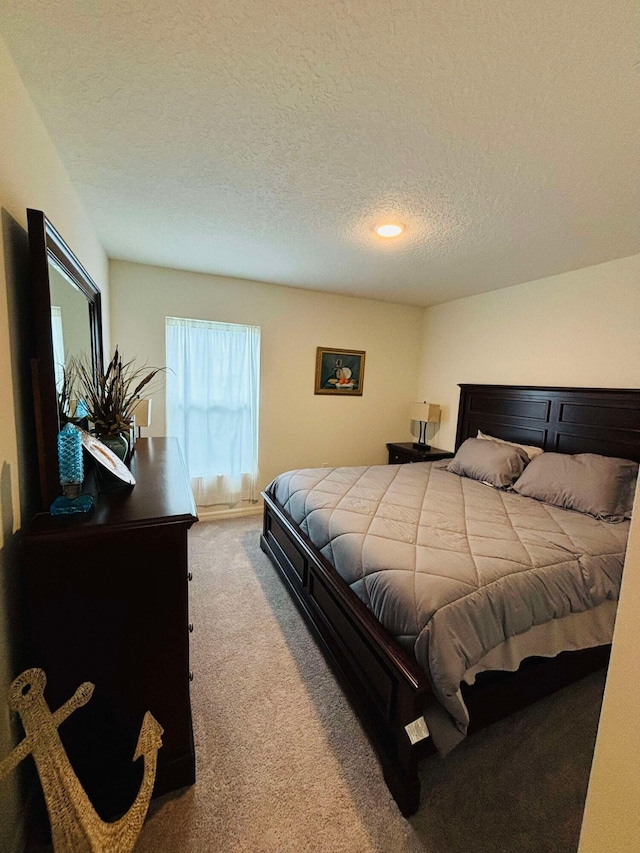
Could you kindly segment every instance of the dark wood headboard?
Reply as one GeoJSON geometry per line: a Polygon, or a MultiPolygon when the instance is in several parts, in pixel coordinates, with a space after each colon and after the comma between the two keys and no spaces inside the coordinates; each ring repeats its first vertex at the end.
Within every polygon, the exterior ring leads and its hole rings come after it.
{"type": "Polygon", "coordinates": [[[478,430],[503,439],[539,446],[545,450],[572,454],[586,452],[631,459],[640,463],[640,390],[461,384],[456,443],[456,450],[466,438],[476,436],[478,430]]]}

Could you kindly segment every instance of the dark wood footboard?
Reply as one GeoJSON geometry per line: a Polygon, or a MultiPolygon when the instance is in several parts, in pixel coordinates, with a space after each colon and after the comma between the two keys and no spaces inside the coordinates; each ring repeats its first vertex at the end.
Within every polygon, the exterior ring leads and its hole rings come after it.
{"type": "MultiPolygon", "coordinates": [[[[264,525],[260,545],[279,571],[291,595],[313,633],[379,756],[385,780],[403,815],[408,817],[418,809],[420,797],[418,759],[435,751],[431,739],[411,724],[422,719],[425,700],[432,693],[427,676],[378,621],[269,494],[264,493],[264,525]],[[410,726],[414,743],[405,726],[410,726]]],[[[470,717],[469,734],[501,719],[577,680],[607,665],[610,646],[563,653],[554,658],[528,658],[516,673],[504,672],[482,673],[473,687],[463,685],[462,690],[470,717]]]]}
{"type": "Polygon", "coordinates": [[[406,816],[413,814],[419,806],[418,753],[424,751],[424,741],[412,741],[405,727],[421,717],[424,699],[431,689],[425,674],[391,637],[305,537],[291,522],[282,508],[267,494],[263,494],[265,508],[261,547],[279,570],[289,591],[313,632],[342,687],[359,717],[381,761],[385,780],[402,813],[406,816]]]}
{"type": "MultiPolygon", "coordinates": [[[[417,811],[419,803],[418,757],[434,749],[419,727],[410,725],[420,720],[431,690],[426,674],[390,635],[270,495],[263,492],[265,507],[261,546],[274,563],[313,633],[378,753],[388,787],[405,817],[417,811]]],[[[548,451],[572,453],[589,452],[640,460],[640,390],[462,385],[456,447],[479,430],[503,439],[537,445],[548,451]]],[[[523,662],[517,673],[482,673],[474,687],[463,686],[463,694],[470,716],[470,732],[494,722],[607,664],[609,646],[566,652],[552,658],[531,658],[523,662]]]]}

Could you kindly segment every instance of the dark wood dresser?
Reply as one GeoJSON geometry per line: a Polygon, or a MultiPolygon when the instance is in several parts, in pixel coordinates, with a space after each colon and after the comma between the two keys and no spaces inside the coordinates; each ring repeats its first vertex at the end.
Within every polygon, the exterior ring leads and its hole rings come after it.
{"type": "Polygon", "coordinates": [[[93,513],[88,519],[38,514],[27,528],[22,541],[23,563],[27,578],[31,644],[31,665],[43,668],[47,677],[46,699],[53,712],[69,699],[83,681],[95,683],[94,697],[61,725],[59,732],[75,771],[100,815],[109,819],[126,810],[133,801],[142,777],[143,760],[132,762],[144,713],[149,709],[164,729],[154,792],[155,796],[195,782],[195,760],[190,699],[188,579],[187,531],[198,518],[182,456],[175,438],[138,439],[130,467],[137,481],[131,490],[98,495],[93,513]]]}

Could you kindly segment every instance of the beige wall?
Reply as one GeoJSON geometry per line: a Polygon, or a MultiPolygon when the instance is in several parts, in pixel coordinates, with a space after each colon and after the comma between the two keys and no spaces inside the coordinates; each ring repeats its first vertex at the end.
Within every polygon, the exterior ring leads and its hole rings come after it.
{"type": "MultiPolygon", "coordinates": [[[[260,473],[263,486],[280,471],[307,466],[386,463],[385,442],[410,440],[407,404],[415,398],[423,309],[242,280],[184,272],[112,260],[110,265],[112,340],[121,346],[127,358],[135,357],[156,366],[165,364],[165,316],[174,316],[258,325],[262,328],[260,439],[260,473]],[[317,396],[313,394],[316,346],[341,347],[366,351],[363,397],[317,396]]],[[[152,434],[164,434],[164,394],[154,394],[152,434]]]]}
{"type": "Polygon", "coordinates": [[[444,409],[440,432],[434,442],[441,448],[454,449],[459,383],[521,384],[600,387],[638,387],[640,383],[640,254],[580,270],[432,307],[426,310],[419,389],[423,396],[441,403],[444,409]]]}
{"type": "MultiPolygon", "coordinates": [[[[15,303],[28,284],[25,250],[26,207],[44,210],[103,290],[107,292],[108,269],[106,258],[94,231],[10,58],[0,37],[0,206],[2,210],[2,229],[0,233],[0,398],[3,414],[0,420],[0,648],[0,758],[7,754],[21,734],[19,725],[9,714],[5,700],[7,687],[17,674],[14,669],[22,639],[17,600],[20,596],[21,577],[16,560],[16,543],[23,520],[20,515],[34,502],[33,488],[25,473],[29,466],[21,440],[25,415],[19,400],[20,389],[18,356],[13,327],[15,303]]],[[[17,774],[13,773],[0,783],[0,851],[18,850],[22,806],[17,774]]]]}
{"type": "MultiPolygon", "coordinates": [[[[640,705],[640,683],[638,679],[638,641],[640,621],[640,514],[636,512],[631,531],[623,580],[622,594],[618,610],[613,647],[587,799],[579,849],[580,853],[628,853],[640,848],[640,705]]],[[[640,506],[640,488],[636,494],[636,506],[640,506]]]]}

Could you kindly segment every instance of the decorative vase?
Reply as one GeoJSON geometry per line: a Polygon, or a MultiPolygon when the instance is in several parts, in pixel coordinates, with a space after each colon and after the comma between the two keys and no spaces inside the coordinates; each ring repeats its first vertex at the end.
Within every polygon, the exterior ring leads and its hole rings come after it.
{"type": "Polygon", "coordinates": [[[51,515],[65,515],[81,513],[88,513],[93,507],[93,499],[90,495],[81,493],[84,479],[82,444],[80,433],[73,424],[67,423],[60,431],[57,438],[60,482],[62,487],[63,495],[56,497],[50,507],[51,515]]]}
{"type": "Polygon", "coordinates": [[[65,496],[75,499],[79,495],[84,477],[82,447],[80,432],[71,423],[67,423],[58,434],[57,440],[60,481],[65,496]]]}
{"type": "Polygon", "coordinates": [[[102,435],[98,436],[100,441],[112,451],[117,457],[123,461],[126,459],[128,453],[129,445],[127,439],[121,434],[117,434],[113,435],[102,435]]]}

